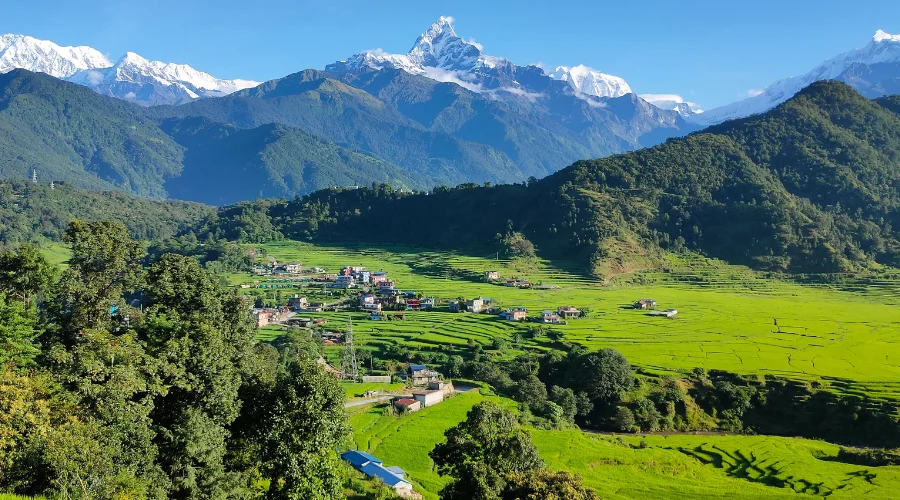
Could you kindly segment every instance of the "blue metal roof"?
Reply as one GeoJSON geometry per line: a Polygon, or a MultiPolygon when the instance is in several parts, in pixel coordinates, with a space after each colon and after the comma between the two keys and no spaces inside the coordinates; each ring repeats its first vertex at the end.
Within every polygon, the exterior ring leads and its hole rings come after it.
{"type": "Polygon", "coordinates": [[[374,463],[381,464],[381,460],[365,452],[354,450],[350,450],[341,454],[341,458],[348,462],[356,468],[360,468],[367,463],[374,463]]]}
{"type": "Polygon", "coordinates": [[[368,463],[359,470],[370,477],[378,477],[387,485],[392,487],[402,482],[409,482],[397,474],[383,467],[382,465],[374,463],[368,463]]]}
{"type": "Polygon", "coordinates": [[[409,367],[412,372],[427,370],[427,366],[425,365],[420,365],[413,364],[409,365],[409,367]]]}

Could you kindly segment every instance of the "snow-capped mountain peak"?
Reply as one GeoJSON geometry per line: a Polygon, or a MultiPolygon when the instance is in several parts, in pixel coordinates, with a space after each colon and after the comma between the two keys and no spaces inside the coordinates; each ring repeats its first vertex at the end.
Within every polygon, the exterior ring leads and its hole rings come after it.
{"type": "Polygon", "coordinates": [[[559,66],[547,76],[555,79],[568,82],[577,93],[600,97],[619,97],[633,92],[631,88],[623,78],[606,74],[584,65],[578,65],[573,67],[559,66]]]}
{"type": "Polygon", "coordinates": [[[677,94],[640,94],[640,97],[649,103],[661,109],[672,110],[678,112],[681,116],[686,118],[704,112],[697,103],[687,101],[681,96],[677,94]]]}
{"type": "Polygon", "coordinates": [[[867,66],[889,63],[900,63],[900,35],[890,34],[878,29],[873,36],[870,42],[862,48],[845,52],[825,61],[805,74],[776,81],[761,92],[746,99],[713,109],[693,118],[699,124],[713,124],[766,111],[786,101],[802,89],[816,81],[834,79],[841,80],[844,73],[854,66],[862,65],[867,66]]]}
{"type": "Polygon", "coordinates": [[[60,46],[50,41],[37,39],[29,36],[13,34],[2,34],[0,38],[0,73],[7,72],[17,68],[26,69],[30,71],[46,73],[58,78],[64,78],[70,76],[79,71],[112,66],[112,62],[97,50],[86,46],[60,46]]]}
{"type": "MultiPolygon", "coordinates": [[[[453,17],[442,16],[418,37],[410,50],[404,54],[392,54],[379,49],[362,52],[342,61],[326,66],[326,70],[339,74],[364,68],[378,69],[389,68],[400,69],[413,74],[430,76],[436,74],[435,70],[470,73],[475,72],[480,68],[493,68],[501,59],[483,54],[480,45],[472,41],[466,41],[457,35],[452,25],[453,17]]],[[[442,76],[454,76],[441,73],[442,76]]]]}
{"type": "Polygon", "coordinates": [[[100,93],[133,101],[144,105],[163,104],[175,104],[205,97],[219,97],[243,89],[258,86],[259,82],[247,80],[223,80],[184,64],[167,63],[159,61],[151,61],[133,52],[127,52],[116,64],[109,68],[83,71],[75,74],[69,80],[92,88],[100,93]]]}
{"type": "Polygon", "coordinates": [[[884,31],[879,29],[873,36],[873,42],[886,42],[884,41],[893,42],[900,42],[900,35],[895,35],[889,34],[884,31]]]}

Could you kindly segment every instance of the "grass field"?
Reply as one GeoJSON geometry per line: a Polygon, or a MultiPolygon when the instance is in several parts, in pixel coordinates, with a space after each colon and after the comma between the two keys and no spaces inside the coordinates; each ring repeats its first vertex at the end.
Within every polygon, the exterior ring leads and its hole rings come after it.
{"type": "MultiPolygon", "coordinates": [[[[319,266],[333,272],[345,265],[363,265],[370,269],[387,271],[400,288],[442,298],[485,296],[492,298],[505,307],[526,306],[533,314],[565,304],[593,310],[590,317],[557,327],[566,334],[566,340],[594,349],[613,347],[624,353],[633,364],[652,371],[683,371],[697,367],[726,370],[743,374],[767,374],[827,382],[843,391],[887,398],[900,391],[900,280],[870,278],[853,280],[848,284],[824,285],[812,280],[807,284],[764,276],[739,266],[731,266],[698,257],[673,258],[669,271],[646,271],[616,278],[608,284],[574,273],[569,265],[539,261],[526,263],[400,248],[376,249],[319,246],[287,241],[263,245],[268,254],[282,260],[301,260],[306,266],[319,266]],[[503,278],[519,277],[557,288],[543,290],[510,288],[481,281],[482,272],[489,269],[499,270],[503,278]],[[674,307],[680,311],[676,319],[653,317],[629,307],[637,298],[655,298],[660,308],[674,307]]],[[[369,322],[361,314],[353,318],[356,344],[375,349],[393,343],[416,349],[432,349],[447,345],[463,347],[469,339],[488,345],[494,337],[509,339],[525,325],[509,324],[492,316],[425,312],[408,313],[405,322],[369,322]]],[[[334,325],[346,324],[347,314],[327,315],[334,325]]],[[[528,341],[531,348],[548,348],[548,342],[528,341]]],[[[249,275],[232,277],[234,283],[248,282],[253,279],[249,275]]]]}
{"type": "MultiPolygon", "coordinates": [[[[727,498],[821,498],[826,496],[840,498],[895,498],[900,488],[900,467],[865,467],[832,461],[837,454],[838,446],[816,441],[780,437],[713,435],[631,436],[618,437],[590,434],[575,430],[566,431],[532,430],[533,440],[550,469],[570,471],[581,475],[587,485],[606,499],[649,499],[672,498],[710,499],[727,498]]],[[[359,409],[351,417],[356,447],[372,453],[389,465],[399,465],[407,471],[417,490],[431,500],[447,481],[434,472],[428,452],[443,439],[443,432],[462,420],[470,407],[486,397],[472,393],[457,396],[443,403],[410,415],[399,417],[385,414],[380,408],[359,409]]],[[[508,402],[491,396],[494,401],[508,402]]]]}

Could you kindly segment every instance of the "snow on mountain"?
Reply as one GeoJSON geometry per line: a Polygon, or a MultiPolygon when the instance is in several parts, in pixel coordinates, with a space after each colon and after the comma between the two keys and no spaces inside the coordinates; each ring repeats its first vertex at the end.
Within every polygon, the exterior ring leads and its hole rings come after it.
{"type": "Polygon", "coordinates": [[[477,75],[486,69],[495,68],[502,59],[483,54],[480,45],[472,41],[467,41],[458,36],[452,26],[453,17],[441,16],[431,27],[419,36],[410,51],[405,54],[395,54],[387,53],[380,49],[362,52],[347,59],[326,66],[326,71],[341,74],[368,67],[376,70],[386,68],[400,69],[412,74],[422,75],[439,81],[456,83],[473,91],[482,91],[481,87],[475,82],[477,75]]]}
{"type": "Polygon", "coordinates": [[[554,79],[568,82],[577,93],[599,97],[619,97],[633,92],[630,86],[621,77],[605,74],[583,65],[573,67],[559,66],[552,72],[548,76],[554,79]]]}
{"type": "Polygon", "coordinates": [[[846,52],[824,62],[805,74],[776,81],[762,92],[746,99],[713,109],[692,117],[692,121],[705,125],[713,124],[766,111],[785,101],[810,84],[820,80],[839,79],[844,72],[855,65],[871,65],[900,62],[900,35],[894,35],[878,30],[867,45],[862,48],[846,52]]]}
{"type": "MultiPolygon", "coordinates": [[[[405,54],[388,53],[380,49],[366,51],[326,66],[325,71],[339,76],[369,69],[379,70],[388,68],[401,70],[442,82],[452,82],[474,92],[489,93],[497,98],[526,98],[530,100],[543,96],[546,85],[542,83],[534,85],[536,79],[548,78],[566,83],[575,95],[595,106],[603,105],[598,99],[620,97],[634,92],[623,78],[607,74],[583,65],[569,67],[559,66],[549,73],[535,66],[518,66],[506,59],[485,54],[482,46],[473,40],[466,40],[457,35],[452,25],[453,17],[442,16],[417,38],[412,48],[405,54]]],[[[677,103],[650,101],[656,107],[666,110],[675,110],[686,116],[696,112],[692,103],[681,106],[682,100],[677,103]]]]}
{"type": "Polygon", "coordinates": [[[178,104],[201,98],[223,96],[243,89],[258,86],[260,82],[245,80],[226,80],[218,79],[209,74],[197,70],[188,65],[150,61],[133,52],[129,52],[110,68],[80,71],[67,80],[87,86],[102,94],[132,101],[143,105],[178,104]]]}
{"type": "Polygon", "coordinates": [[[661,109],[677,111],[683,117],[687,118],[696,114],[704,112],[697,103],[687,101],[681,96],[677,94],[640,94],[640,97],[649,103],[661,109]]]}
{"type": "Polygon", "coordinates": [[[90,47],[84,46],[73,47],[69,46],[61,46],[49,41],[36,39],[32,37],[13,34],[2,34],[0,38],[0,74],[19,68],[31,71],[46,73],[58,78],[68,77],[82,70],[105,68],[112,66],[110,61],[98,51],[90,47]]]}

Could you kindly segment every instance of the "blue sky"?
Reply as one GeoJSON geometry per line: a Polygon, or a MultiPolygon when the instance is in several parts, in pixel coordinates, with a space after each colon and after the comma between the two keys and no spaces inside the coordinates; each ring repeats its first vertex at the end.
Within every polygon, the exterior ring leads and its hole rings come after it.
{"type": "Polygon", "coordinates": [[[151,59],[185,63],[223,78],[273,79],[306,68],[323,68],[326,64],[365,49],[382,48],[391,52],[406,52],[417,36],[441,15],[454,16],[458,35],[477,39],[489,54],[506,57],[519,64],[574,65],[579,63],[625,78],[637,93],[678,93],[708,109],[733,101],[780,78],[804,72],[826,58],[866,44],[876,29],[900,33],[900,2],[874,0],[853,2],[830,0],[683,1],[513,1],[499,0],[415,1],[279,1],[254,2],[225,0],[199,2],[191,0],[120,1],[30,0],[26,2],[7,2],[0,17],[0,32],[27,34],[66,45],[91,45],[115,59],[129,49],[151,59]]]}

